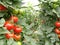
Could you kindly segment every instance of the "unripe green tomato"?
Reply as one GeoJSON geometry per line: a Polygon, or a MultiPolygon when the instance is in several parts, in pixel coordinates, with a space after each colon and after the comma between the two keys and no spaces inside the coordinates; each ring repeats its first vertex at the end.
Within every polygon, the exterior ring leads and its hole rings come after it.
{"type": "Polygon", "coordinates": [[[60,5],[55,4],[53,4],[53,8],[56,8],[60,5]]]}
{"type": "Polygon", "coordinates": [[[15,9],[11,12],[14,14],[18,14],[18,9],[15,9]]]}
{"type": "Polygon", "coordinates": [[[22,43],[18,41],[18,43],[17,41],[18,45],[22,45],[22,43]]]}
{"type": "Polygon", "coordinates": [[[19,9],[18,12],[19,14],[23,14],[24,12],[24,10],[23,9],[19,9]]]}
{"type": "Polygon", "coordinates": [[[54,2],[57,2],[59,0],[54,0],[54,2]]]}
{"type": "Polygon", "coordinates": [[[52,0],[52,2],[57,2],[59,0],[52,0]]]}

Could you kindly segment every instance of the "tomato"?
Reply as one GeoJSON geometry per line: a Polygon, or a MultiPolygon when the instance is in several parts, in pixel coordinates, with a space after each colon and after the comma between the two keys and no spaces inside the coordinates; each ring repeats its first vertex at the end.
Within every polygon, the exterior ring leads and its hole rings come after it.
{"type": "Polygon", "coordinates": [[[19,9],[18,12],[19,14],[23,14],[24,13],[24,9],[19,9]]]}
{"type": "Polygon", "coordinates": [[[55,31],[56,34],[60,34],[60,30],[56,28],[55,31]]]}
{"type": "Polygon", "coordinates": [[[53,4],[52,7],[56,9],[59,5],[57,4],[53,4]]]}
{"type": "Polygon", "coordinates": [[[52,2],[58,2],[58,0],[52,0],[52,2]]]}
{"type": "Polygon", "coordinates": [[[15,9],[11,12],[13,12],[13,14],[18,14],[18,9],[15,9]]]}
{"type": "Polygon", "coordinates": [[[10,22],[6,21],[4,24],[4,26],[8,23],[10,22]]]}
{"type": "Polygon", "coordinates": [[[22,28],[20,27],[15,27],[14,32],[17,33],[21,33],[22,32],[22,28]]]}
{"type": "Polygon", "coordinates": [[[22,44],[19,40],[18,43],[17,41],[18,45],[22,45],[22,44]]]}
{"type": "Polygon", "coordinates": [[[21,36],[22,35],[14,35],[14,39],[18,41],[19,39],[20,41],[21,36]]]}
{"type": "Polygon", "coordinates": [[[6,10],[6,6],[5,8],[1,3],[0,5],[0,10],[6,10]]]}
{"type": "Polygon", "coordinates": [[[5,34],[5,36],[7,39],[12,38],[13,38],[14,34],[7,34],[9,33],[5,34]]]}
{"type": "Polygon", "coordinates": [[[6,26],[7,30],[11,31],[9,30],[13,29],[14,25],[10,23],[5,23],[5,28],[6,26]]]}
{"type": "Polygon", "coordinates": [[[58,22],[55,22],[55,26],[59,28],[60,26],[60,22],[56,21],[58,22]]]}
{"type": "Polygon", "coordinates": [[[18,17],[14,16],[12,16],[11,19],[12,19],[14,23],[18,22],[18,17]]]}

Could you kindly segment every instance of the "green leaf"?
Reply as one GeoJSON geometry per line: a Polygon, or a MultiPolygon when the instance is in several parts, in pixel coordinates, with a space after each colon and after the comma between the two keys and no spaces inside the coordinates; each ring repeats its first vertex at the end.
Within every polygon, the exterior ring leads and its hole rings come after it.
{"type": "Polygon", "coordinates": [[[52,45],[54,44],[49,41],[50,40],[45,40],[45,45],[52,45]]]}
{"type": "Polygon", "coordinates": [[[11,39],[7,40],[7,45],[18,45],[18,44],[13,38],[9,38],[11,39]]]}
{"type": "Polygon", "coordinates": [[[15,41],[11,44],[13,45],[17,45],[19,44],[15,41]]]}
{"type": "Polygon", "coordinates": [[[23,32],[28,35],[29,35],[33,33],[33,31],[29,29],[27,29],[23,32]]]}
{"type": "Polygon", "coordinates": [[[60,8],[59,6],[56,10],[58,18],[59,16],[60,18],[60,8]]]}
{"type": "Polygon", "coordinates": [[[4,40],[0,40],[0,45],[5,45],[5,40],[3,39],[4,40]]]}
{"type": "Polygon", "coordinates": [[[7,41],[7,45],[12,45],[12,44],[14,40],[11,38],[8,40],[7,41]]]}
{"type": "Polygon", "coordinates": [[[0,20],[0,27],[4,27],[3,26],[5,22],[4,18],[3,18],[1,19],[0,20]]]}
{"type": "Polygon", "coordinates": [[[52,11],[57,14],[57,17],[60,17],[60,7],[59,7],[55,10],[53,9],[52,11]]]}
{"type": "Polygon", "coordinates": [[[34,25],[34,23],[32,23],[26,28],[28,29],[29,27],[29,29],[33,27],[34,25]]]}
{"type": "Polygon", "coordinates": [[[29,42],[31,39],[31,37],[24,35],[24,38],[27,39],[25,40],[29,42]]]}
{"type": "Polygon", "coordinates": [[[0,34],[2,34],[11,33],[7,30],[6,29],[6,28],[2,27],[4,28],[0,28],[0,34]]]}
{"type": "Polygon", "coordinates": [[[41,26],[40,24],[37,28],[37,29],[34,33],[39,35],[43,35],[43,31],[41,30],[41,26]]]}
{"type": "Polygon", "coordinates": [[[26,25],[26,18],[22,18],[24,19],[20,19],[18,23],[18,24],[22,25],[26,25]]]}
{"type": "Polygon", "coordinates": [[[60,42],[56,42],[56,45],[60,45],[60,42]]]}
{"type": "Polygon", "coordinates": [[[4,35],[0,35],[0,39],[4,39],[6,37],[4,35]]]}
{"type": "Polygon", "coordinates": [[[3,17],[5,13],[0,12],[0,17],[3,17]]]}
{"type": "Polygon", "coordinates": [[[36,40],[32,39],[31,41],[31,45],[37,45],[36,40]]]}
{"type": "Polygon", "coordinates": [[[36,42],[37,41],[30,36],[24,35],[24,37],[26,41],[27,45],[34,45],[32,44],[37,45],[36,42]]]}
{"type": "Polygon", "coordinates": [[[4,0],[0,3],[4,3],[2,4],[6,6],[6,7],[11,6],[15,8],[20,8],[20,5],[22,0],[5,0],[7,1],[4,0]]]}

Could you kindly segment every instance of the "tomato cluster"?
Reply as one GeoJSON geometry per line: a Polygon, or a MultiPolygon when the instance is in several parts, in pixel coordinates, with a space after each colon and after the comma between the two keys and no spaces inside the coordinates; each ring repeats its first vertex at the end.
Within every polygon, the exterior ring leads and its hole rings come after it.
{"type": "Polygon", "coordinates": [[[12,38],[16,40],[20,40],[21,39],[21,35],[20,34],[22,31],[22,27],[21,26],[17,26],[16,24],[18,21],[18,17],[15,16],[11,16],[10,20],[5,22],[4,24],[4,28],[5,26],[7,30],[11,32],[12,33],[7,33],[6,32],[5,37],[8,39],[12,38]],[[11,21],[11,22],[10,23],[10,21],[11,21]]]}
{"type": "MultiPolygon", "coordinates": [[[[11,33],[7,33],[6,32],[5,37],[8,39],[12,38],[16,40],[20,40],[21,36],[20,34],[22,31],[22,27],[20,26],[16,26],[18,25],[14,24],[18,22],[18,17],[14,16],[11,16],[9,20],[4,23],[4,27],[6,27],[6,29],[11,33]]],[[[7,9],[7,8],[1,4],[0,5],[0,11],[8,10],[7,9]]]]}
{"type": "Polygon", "coordinates": [[[58,21],[56,21],[55,24],[56,27],[54,31],[55,31],[55,32],[58,36],[59,39],[60,37],[60,22],[58,21]]]}

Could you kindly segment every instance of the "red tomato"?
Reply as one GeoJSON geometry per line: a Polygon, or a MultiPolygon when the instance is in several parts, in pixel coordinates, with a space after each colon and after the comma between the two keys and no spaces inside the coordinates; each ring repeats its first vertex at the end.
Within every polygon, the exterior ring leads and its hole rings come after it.
{"type": "Polygon", "coordinates": [[[6,6],[5,8],[1,3],[0,5],[0,10],[6,10],[6,6]]]}
{"type": "Polygon", "coordinates": [[[59,28],[60,26],[60,22],[56,21],[58,22],[55,22],[55,26],[59,28]]]}
{"type": "Polygon", "coordinates": [[[4,28],[6,24],[10,22],[6,21],[4,24],[4,28]]]}
{"type": "Polygon", "coordinates": [[[13,38],[14,34],[7,34],[9,33],[5,34],[5,36],[7,39],[12,38],[13,38]]]}
{"type": "Polygon", "coordinates": [[[56,34],[60,34],[60,30],[56,28],[55,31],[56,34]]]}
{"type": "Polygon", "coordinates": [[[21,33],[22,32],[22,28],[20,27],[15,27],[14,32],[17,33],[21,33]]]}
{"type": "Polygon", "coordinates": [[[6,26],[7,30],[11,31],[9,30],[13,29],[14,25],[9,23],[5,23],[5,28],[6,26]]]}
{"type": "Polygon", "coordinates": [[[21,36],[22,35],[14,35],[14,39],[16,40],[20,40],[21,36]]]}
{"type": "Polygon", "coordinates": [[[12,19],[14,23],[18,22],[18,17],[14,16],[12,16],[11,19],[12,19]]]}

